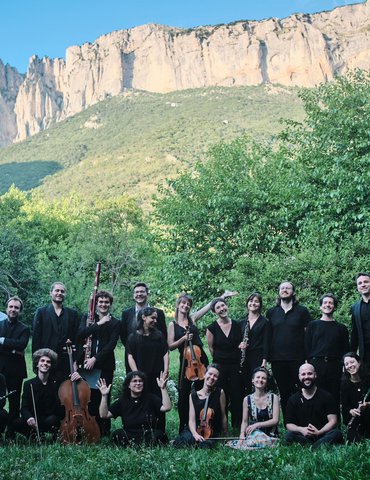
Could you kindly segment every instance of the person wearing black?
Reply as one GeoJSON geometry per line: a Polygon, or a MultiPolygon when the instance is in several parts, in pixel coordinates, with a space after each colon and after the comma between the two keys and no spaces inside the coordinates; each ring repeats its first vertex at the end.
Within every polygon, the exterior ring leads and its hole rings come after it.
{"type": "Polygon", "coordinates": [[[353,352],[349,352],[344,355],[343,360],[345,372],[343,378],[341,388],[342,414],[344,423],[347,427],[347,440],[350,444],[365,439],[370,439],[370,377],[365,372],[359,356],[353,352]]]}
{"type": "Polygon", "coordinates": [[[6,307],[7,319],[0,321],[0,372],[4,375],[8,392],[15,391],[8,399],[9,409],[9,433],[11,423],[15,418],[19,417],[22,388],[23,379],[27,377],[27,373],[25,357],[25,352],[30,336],[30,330],[28,326],[18,320],[23,310],[23,302],[19,297],[13,296],[7,300],[6,307]]]}
{"type": "Polygon", "coordinates": [[[356,275],[356,281],[357,289],[361,296],[361,300],[352,305],[351,310],[352,324],[352,328],[350,344],[351,350],[355,352],[358,350],[361,359],[370,371],[370,274],[368,273],[361,272],[356,275]]]}
{"type": "MultiPolygon", "coordinates": [[[[131,333],[134,333],[137,329],[137,315],[140,310],[148,306],[149,306],[149,286],[143,282],[137,282],[133,288],[133,298],[135,302],[134,306],[124,310],[122,313],[120,337],[125,349],[125,359],[126,373],[130,372],[130,367],[128,361],[126,347],[127,341],[131,333]]],[[[165,339],[167,339],[167,329],[164,311],[156,307],[157,315],[157,329],[161,331],[165,339]]]]}
{"type": "Polygon", "coordinates": [[[112,405],[108,406],[108,396],[112,385],[107,385],[103,378],[99,379],[98,386],[101,393],[100,416],[107,419],[121,417],[122,421],[122,428],[113,432],[112,437],[113,442],[118,446],[123,446],[138,445],[142,444],[150,446],[167,443],[168,440],[164,430],[158,429],[158,420],[160,415],[171,410],[171,402],[166,388],[167,378],[162,371],[157,379],[157,385],[161,392],[161,398],[148,392],[146,375],[142,372],[138,371],[132,371],[126,377],[123,384],[122,394],[112,405]]]}
{"type": "Polygon", "coordinates": [[[70,373],[69,360],[65,350],[65,345],[67,340],[71,341],[73,345],[76,345],[78,328],[80,323],[78,311],[64,306],[63,304],[66,294],[66,288],[64,284],[60,282],[55,282],[51,287],[50,293],[51,299],[51,304],[38,308],[35,314],[33,325],[32,346],[32,353],[42,348],[49,348],[57,353],[58,357],[58,362],[55,371],[55,375],[61,379],[61,381],[67,379],[70,373]]]}
{"type": "Polygon", "coordinates": [[[329,293],[323,295],[319,301],[322,314],[321,319],[310,322],[306,330],[305,335],[306,358],[315,368],[317,375],[317,385],[332,394],[336,403],[338,419],[340,414],[340,387],[343,367],[342,360],[343,354],[349,350],[349,335],[347,327],[335,321],[333,315],[338,303],[337,299],[333,294],[329,293]]]}
{"type": "Polygon", "coordinates": [[[102,436],[110,434],[110,421],[102,420],[99,415],[99,407],[101,399],[100,392],[96,385],[98,378],[104,378],[108,384],[112,384],[115,367],[115,357],[114,352],[119,336],[121,324],[119,320],[110,315],[110,311],[113,301],[113,297],[110,292],[99,290],[96,295],[96,307],[95,322],[87,326],[87,314],[83,314],[77,336],[78,345],[77,356],[77,364],[84,370],[79,370],[82,377],[88,380],[91,374],[91,378],[97,378],[90,385],[91,391],[91,400],[89,406],[89,411],[91,415],[95,417],[101,431],[102,436]],[[90,358],[86,359],[84,347],[86,340],[91,335],[91,351],[90,358]]]}
{"type": "Polygon", "coordinates": [[[146,374],[148,381],[148,391],[155,394],[161,398],[161,393],[156,380],[162,371],[168,377],[169,367],[168,345],[161,331],[156,328],[158,315],[157,310],[153,307],[146,307],[138,312],[138,327],[136,331],[130,334],[127,343],[128,361],[132,371],[141,371],[146,374]]]}
{"type": "Polygon", "coordinates": [[[306,307],[300,305],[296,297],[294,285],[288,281],[283,281],[278,288],[278,292],[277,305],[269,310],[266,315],[268,320],[269,350],[269,357],[274,377],[278,386],[281,400],[281,406],[284,418],[286,406],[288,399],[298,388],[298,372],[299,366],[305,361],[305,347],[304,342],[305,330],[311,319],[311,317],[306,307]]]}
{"type": "Polygon", "coordinates": [[[287,404],[286,413],[286,427],[287,431],[285,437],[286,444],[298,443],[302,445],[311,445],[316,448],[324,444],[335,444],[342,443],[343,439],[341,431],[336,428],[337,424],[337,420],[336,409],[334,399],[331,394],[316,386],[316,374],[314,366],[308,363],[304,363],[299,369],[299,378],[301,385],[301,391],[297,392],[290,397],[287,404]]]}
{"type": "Polygon", "coordinates": [[[204,385],[199,391],[193,390],[189,399],[189,424],[173,442],[173,446],[176,448],[191,446],[197,446],[201,448],[213,448],[216,444],[215,437],[219,437],[223,431],[228,436],[228,427],[226,413],[226,399],[224,391],[218,387],[218,383],[220,375],[220,367],[216,364],[210,364],[207,368],[204,380],[204,385]],[[206,415],[207,421],[203,421],[202,410],[206,409],[206,407],[213,410],[212,420],[206,415]],[[206,433],[212,431],[212,438],[205,438],[206,433]]]}
{"type": "Polygon", "coordinates": [[[33,370],[36,374],[36,377],[25,382],[22,398],[21,413],[21,417],[17,419],[13,422],[13,430],[28,437],[37,437],[37,432],[42,436],[47,432],[52,433],[55,440],[56,439],[63,413],[63,408],[60,404],[58,397],[58,389],[61,382],[50,375],[57,362],[57,354],[51,350],[46,348],[37,350],[32,357],[33,370]],[[36,406],[36,413],[35,411],[34,406],[36,406]]]}
{"type": "Polygon", "coordinates": [[[217,320],[208,326],[206,332],[206,337],[211,355],[214,363],[218,364],[220,368],[220,387],[224,390],[226,397],[226,405],[230,407],[232,426],[239,429],[242,418],[242,402],[243,398],[242,385],[242,379],[240,371],[240,353],[242,346],[242,335],[240,325],[236,322],[230,319],[228,315],[228,308],[223,298],[221,297],[215,299],[212,303],[211,310],[218,316],[217,320]]]}
{"type": "Polygon", "coordinates": [[[258,367],[266,367],[268,354],[268,322],[266,318],[261,315],[262,307],[262,295],[256,292],[249,295],[246,300],[247,313],[247,317],[240,321],[240,326],[244,343],[246,343],[245,349],[240,352],[242,356],[241,360],[244,395],[249,395],[252,391],[252,378],[254,370],[258,367]]]}
{"type": "Polygon", "coordinates": [[[2,435],[8,423],[9,418],[9,414],[8,413],[5,409],[6,397],[7,392],[6,391],[6,385],[5,378],[3,374],[0,374],[0,445],[1,443],[2,435]]]}

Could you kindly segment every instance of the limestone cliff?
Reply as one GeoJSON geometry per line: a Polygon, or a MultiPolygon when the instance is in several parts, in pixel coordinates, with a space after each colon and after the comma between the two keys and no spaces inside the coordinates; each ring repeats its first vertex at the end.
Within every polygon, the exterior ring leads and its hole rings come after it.
{"type": "Polygon", "coordinates": [[[331,80],[336,75],[357,67],[370,69],[370,3],[366,2],[311,15],[298,14],[282,19],[273,18],[262,21],[239,21],[231,24],[196,28],[187,30],[152,24],[126,30],[116,31],[100,37],[93,43],[67,48],[65,60],[32,57],[26,77],[19,90],[15,106],[17,122],[17,140],[21,140],[109,96],[117,95],[126,88],[133,88],[159,92],[216,85],[229,86],[274,83],[290,86],[311,86],[331,80]]]}
{"type": "Polygon", "coordinates": [[[17,132],[16,117],[14,111],[15,104],[19,89],[20,86],[24,80],[24,75],[19,74],[16,69],[8,65],[4,65],[0,59],[0,147],[4,146],[12,142],[16,136],[17,132]]]}

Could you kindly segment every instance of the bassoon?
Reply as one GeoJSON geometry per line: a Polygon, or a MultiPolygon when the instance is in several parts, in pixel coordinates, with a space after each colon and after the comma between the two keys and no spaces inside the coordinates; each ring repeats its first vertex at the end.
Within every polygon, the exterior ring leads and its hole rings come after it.
{"type": "MultiPolygon", "coordinates": [[[[95,317],[97,298],[97,293],[99,285],[100,276],[101,268],[101,262],[99,261],[96,266],[95,277],[94,283],[93,290],[90,297],[89,304],[89,308],[86,322],[86,326],[89,326],[95,323],[95,317]]],[[[92,334],[86,340],[84,345],[85,353],[85,362],[91,358],[92,346],[92,334]]]]}

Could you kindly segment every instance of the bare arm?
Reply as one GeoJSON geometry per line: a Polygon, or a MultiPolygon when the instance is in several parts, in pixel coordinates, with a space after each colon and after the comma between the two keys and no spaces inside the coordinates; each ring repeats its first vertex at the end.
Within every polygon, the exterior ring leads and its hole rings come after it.
{"type": "MultiPolygon", "coordinates": [[[[210,302],[192,314],[191,313],[191,318],[194,323],[207,313],[208,313],[211,308],[212,303],[214,299],[213,298],[210,302]]],[[[226,290],[220,297],[221,298],[225,300],[233,296],[238,295],[238,292],[226,290]]]]}
{"type": "Polygon", "coordinates": [[[246,430],[248,426],[248,401],[246,396],[243,401],[243,414],[241,426],[240,430],[240,434],[239,438],[242,439],[244,439],[246,435],[246,430]]]}
{"type": "Polygon", "coordinates": [[[206,338],[211,356],[213,357],[214,350],[213,349],[213,343],[214,337],[212,333],[207,329],[206,332],[206,338]]]}
{"type": "Polygon", "coordinates": [[[177,348],[186,341],[186,334],[182,337],[176,341],[175,340],[174,324],[172,321],[168,326],[168,331],[167,335],[168,347],[171,351],[176,349],[177,348]]]}
{"type": "Polygon", "coordinates": [[[169,352],[167,351],[163,358],[164,370],[164,372],[163,372],[167,379],[168,376],[169,370],[169,352]]]}
{"type": "Polygon", "coordinates": [[[228,425],[226,413],[226,398],[225,394],[223,390],[221,390],[220,399],[220,404],[222,419],[222,427],[225,434],[226,435],[228,436],[229,435],[228,430],[228,425]]]}
{"type": "Polygon", "coordinates": [[[158,385],[161,390],[162,400],[162,405],[160,409],[161,412],[167,412],[171,410],[172,406],[170,398],[166,387],[167,387],[168,376],[166,376],[164,372],[161,372],[160,377],[156,379],[158,385]]]}
{"type": "Polygon", "coordinates": [[[137,367],[136,363],[132,355],[133,354],[128,354],[128,362],[130,367],[132,371],[136,371],[138,370],[137,367]]]}
{"type": "Polygon", "coordinates": [[[337,426],[337,415],[333,414],[328,414],[327,416],[328,422],[319,430],[314,426],[311,424],[308,425],[308,428],[311,435],[317,435],[315,436],[323,435],[337,426]]]}
{"type": "Polygon", "coordinates": [[[107,386],[105,380],[106,379],[99,379],[97,383],[97,385],[100,391],[101,395],[101,400],[99,408],[99,414],[101,418],[108,419],[114,417],[108,409],[108,395],[110,391],[111,387],[111,385],[107,386]]]}

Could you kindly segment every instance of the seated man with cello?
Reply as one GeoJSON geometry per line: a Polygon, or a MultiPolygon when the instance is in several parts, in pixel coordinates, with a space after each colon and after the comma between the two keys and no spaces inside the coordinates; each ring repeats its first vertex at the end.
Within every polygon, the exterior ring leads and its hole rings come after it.
{"type": "Polygon", "coordinates": [[[223,390],[217,387],[217,383],[220,375],[220,371],[217,364],[209,364],[205,375],[203,388],[198,391],[194,391],[190,394],[189,407],[189,425],[183,431],[174,441],[173,446],[177,448],[196,445],[202,448],[212,448],[215,444],[218,436],[223,432],[227,435],[228,430],[226,412],[226,405],[225,394],[223,390]]]}
{"type": "MultiPolygon", "coordinates": [[[[32,357],[33,370],[36,374],[36,377],[26,381],[24,385],[21,407],[21,417],[13,421],[13,430],[28,437],[40,438],[44,433],[49,432],[53,434],[54,439],[56,439],[63,413],[63,408],[59,402],[58,393],[60,382],[54,378],[51,374],[57,363],[58,355],[52,350],[48,348],[45,348],[35,351],[32,357]]],[[[75,379],[80,378],[77,373],[75,379]]]]}
{"type": "Polygon", "coordinates": [[[101,418],[106,419],[121,417],[122,423],[122,428],[117,430],[112,433],[112,440],[118,446],[124,447],[138,445],[154,446],[155,445],[168,443],[168,439],[165,433],[158,424],[159,422],[160,414],[170,411],[172,407],[170,398],[167,391],[167,375],[162,371],[157,379],[157,385],[161,392],[161,398],[149,391],[149,386],[146,374],[140,371],[132,371],[127,374],[124,380],[121,394],[117,401],[108,406],[108,396],[112,385],[107,385],[105,379],[100,378],[97,384],[101,394],[101,401],[99,411],[101,418]]]}

